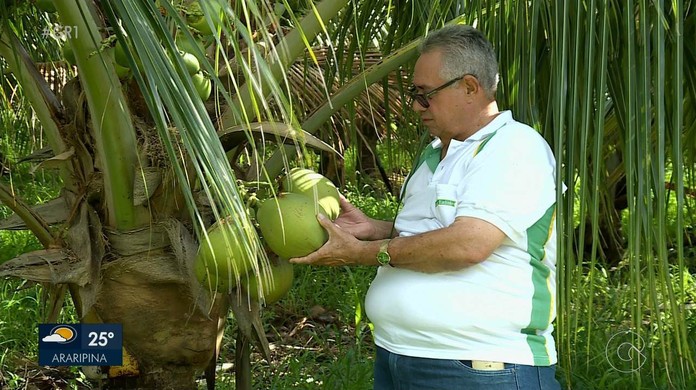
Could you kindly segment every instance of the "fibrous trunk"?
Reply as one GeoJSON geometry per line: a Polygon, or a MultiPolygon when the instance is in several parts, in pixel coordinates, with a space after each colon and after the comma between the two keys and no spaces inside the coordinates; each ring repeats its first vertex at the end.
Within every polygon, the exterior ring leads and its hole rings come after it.
{"type": "Polygon", "coordinates": [[[148,388],[190,389],[195,387],[194,381],[196,372],[202,372],[214,356],[218,331],[218,319],[226,314],[226,309],[219,301],[212,305],[209,316],[206,310],[201,310],[186,281],[187,275],[177,266],[178,262],[174,255],[161,250],[155,253],[141,254],[121,258],[106,265],[102,271],[102,286],[94,309],[103,322],[122,323],[124,345],[137,359],[140,373],[137,385],[148,388]]]}

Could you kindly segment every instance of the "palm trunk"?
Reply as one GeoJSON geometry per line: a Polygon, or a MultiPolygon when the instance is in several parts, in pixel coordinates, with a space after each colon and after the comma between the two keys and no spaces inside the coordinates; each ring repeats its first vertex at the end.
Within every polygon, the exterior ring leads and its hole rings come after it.
{"type": "Polygon", "coordinates": [[[195,374],[203,371],[215,355],[219,318],[226,315],[226,308],[217,301],[209,315],[200,309],[188,286],[186,274],[176,265],[180,262],[173,255],[162,250],[122,257],[104,266],[103,271],[103,282],[93,311],[106,323],[122,323],[124,333],[124,347],[136,357],[140,374],[137,381],[140,388],[190,389],[195,387],[195,374]]]}
{"type": "MultiPolygon", "coordinates": [[[[69,208],[77,210],[64,234],[64,248],[43,250],[26,254],[0,265],[0,277],[13,276],[41,283],[68,285],[81,322],[122,323],[124,347],[134,357],[139,371],[135,380],[137,387],[148,388],[188,389],[193,387],[194,375],[209,365],[219,347],[219,324],[225,321],[228,309],[225,296],[218,296],[214,302],[208,301],[207,294],[197,290],[198,284],[192,281],[196,244],[180,222],[169,220],[164,228],[159,223],[152,228],[126,232],[103,228],[96,213],[85,202],[78,200],[69,208]]],[[[113,376],[134,373],[112,367],[113,376]]],[[[117,385],[123,379],[112,378],[117,385]]]]}

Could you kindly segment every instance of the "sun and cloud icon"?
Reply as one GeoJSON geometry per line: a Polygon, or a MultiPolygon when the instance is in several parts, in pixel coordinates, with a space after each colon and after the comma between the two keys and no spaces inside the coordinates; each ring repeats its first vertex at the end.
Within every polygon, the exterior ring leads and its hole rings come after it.
{"type": "Polygon", "coordinates": [[[77,334],[74,328],[66,325],[61,325],[55,327],[50,331],[48,335],[42,338],[42,342],[57,343],[64,344],[72,341],[76,338],[77,334]]]}

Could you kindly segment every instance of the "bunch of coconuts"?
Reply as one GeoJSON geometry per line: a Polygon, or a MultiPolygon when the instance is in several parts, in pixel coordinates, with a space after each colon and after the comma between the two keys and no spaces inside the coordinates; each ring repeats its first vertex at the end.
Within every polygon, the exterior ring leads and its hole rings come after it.
{"type": "Polygon", "coordinates": [[[260,288],[254,275],[247,275],[251,271],[256,258],[250,258],[247,251],[242,247],[241,233],[236,231],[229,219],[224,219],[211,226],[207,232],[209,241],[203,240],[199,248],[195,266],[197,279],[210,291],[228,291],[236,286],[235,274],[242,275],[239,282],[252,299],[259,299],[259,292],[263,292],[265,304],[274,303],[284,296],[292,285],[294,276],[292,264],[286,259],[304,256],[320,248],[328,239],[327,233],[317,220],[316,215],[320,212],[332,220],[337,218],[340,212],[339,192],[335,185],[324,176],[309,169],[295,168],[281,179],[282,189],[277,197],[267,199],[261,202],[256,213],[256,220],[263,239],[269,248],[277,257],[270,256],[272,279],[262,277],[260,288]]]}
{"type": "MultiPolygon", "coordinates": [[[[208,24],[198,0],[182,0],[174,4],[183,10],[187,27],[193,36],[193,40],[187,39],[182,31],[177,35],[175,41],[178,54],[181,58],[192,80],[194,88],[202,100],[206,101],[210,98],[212,90],[212,82],[200,65],[201,58],[196,57],[196,53],[206,52],[206,43],[211,41],[212,35],[216,33],[225,19],[224,7],[219,0],[210,1],[210,6],[212,11],[209,16],[213,24],[213,28],[208,24]]],[[[119,79],[128,79],[132,74],[131,66],[126,49],[119,40],[113,48],[112,64],[119,79]]],[[[72,66],[76,66],[76,61],[70,38],[65,40],[61,49],[64,59],[72,66]]],[[[51,13],[57,12],[52,0],[36,0],[35,4],[40,10],[51,13]]],[[[161,11],[166,13],[165,9],[156,2],[161,11]]],[[[139,58],[135,58],[137,66],[141,66],[139,58]]],[[[132,54],[133,47],[129,47],[132,54]]]]}
{"type": "MultiPolygon", "coordinates": [[[[182,59],[185,68],[191,77],[195,90],[202,100],[205,101],[211,96],[212,88],[212,83],[210,78],[206,77],[203,70],[201,68],[200,61],[194,54],[196,50],[193,45],[198,46],[199,50],[204,51],[205,49],[203,42],[195,38],[193,42],[187,40],[183,35],[179,35],[175,41],[179,57],[182,59]]],[[[130,64],[126,50],[119,40],[116,44],[114,50],[114,58],[113,65],[119,78],[123,79],[129,77],[131,73],[130,64]]],[[[68,40],[64,47],[64,54],[66,49],[70,47],[68,40]]],[[[138,58],[135,58],[137,66],[141,66],[138,58]]],[[[71,56],[65,55],[70,63],[70,56],[74,59],[74,55],[71,56]]]]}

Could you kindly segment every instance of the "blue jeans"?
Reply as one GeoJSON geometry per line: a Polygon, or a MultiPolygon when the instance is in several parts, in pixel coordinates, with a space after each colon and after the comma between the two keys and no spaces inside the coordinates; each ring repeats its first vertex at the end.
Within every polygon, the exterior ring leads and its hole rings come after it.
{"type": "Polygon", "coordinates": [[[471,361],[466,361],[412,357],[395,354],[377,346],[374,375],[374,390],[549,390],[560,390],[560,384],[555,378],[555,366],[541,367],[506,363],[504,370],[490,371],[474,370],[471,366],[471,361]]]}

